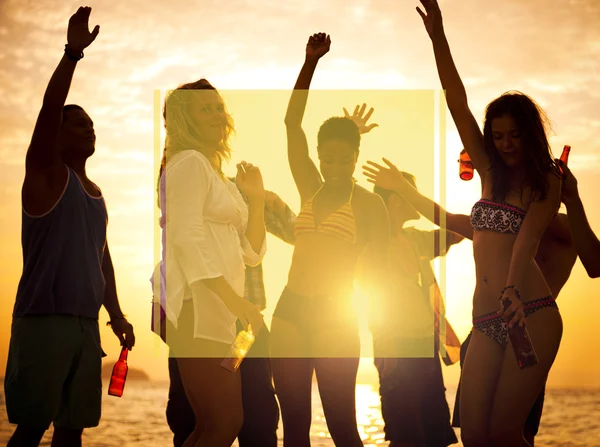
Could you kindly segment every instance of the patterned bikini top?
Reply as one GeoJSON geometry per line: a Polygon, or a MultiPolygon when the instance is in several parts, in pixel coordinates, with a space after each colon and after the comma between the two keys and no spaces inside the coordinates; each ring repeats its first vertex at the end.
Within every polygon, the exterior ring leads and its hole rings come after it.
{"type": "Polygon", "coordinates": [[[485,229],[501,233],[508,233],[517,234],[520,230],[522,224],[526,214],[526,211],[513,205],[491,201],[486,199],[482,199],[474,204],[471,213],[471,225],[474,230],[483,230],[485,229]]]}
{"type": "Polygon", "coordinates": [[[351,204],[355,184],[353,182],[351,192],[348,201],[332,213],[315,228],[313,208],[314,197],[316,196],[323,186],[323,184],[314,196],[305,203],[296,219],[295,228],[295,233],[296,239],[300,234],[309,233],[319,233],[332,236],[346,242],[354,244],[356,241],[356,224],[351,204]]]}

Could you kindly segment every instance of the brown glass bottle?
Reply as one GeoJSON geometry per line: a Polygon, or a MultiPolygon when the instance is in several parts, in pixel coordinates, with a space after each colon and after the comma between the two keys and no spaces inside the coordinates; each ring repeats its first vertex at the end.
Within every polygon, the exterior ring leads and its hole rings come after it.
{"type": "MultiPolygon", "coordinates": [[[[561,154],[560,159],[564,164],[564,165],[568,165],[568,158],[571,150],[571,146],[567,145],[565,145],[561,154]]],[[[562,174],[564,174],[564,173],[561,167],[559,165],[559,169],[560,169],[562,174]]]]}
{"type": "Polygon", "coordinates": [[[463,181],[468,181],[472,179],[474,175],[474,167],[472,162],[465,148],[460,152],[459,165],[459,176],[463,181]]]}
{"type": "Polygon", "coordinates": [[[248,326],[248,330],[243,330],[238,333],[234,342],[226,358],[221,362],[221,366],[231,372],[236,372],[255,340],[255,337],[249,324],[248,326]]]}
{"type": "MultiPolygon", "coordinates": [[[[510,341],[518,363],[521,369],[538,364],[538,359],[528,333],[526,326],[521,327],[517,322],[512,328],[508,328],[508,333],[510,341]]],[[[504,310],[508,309],[512,303],[511,299],[505,298],[503,301],[504,310]]],[[[513,314],[509,317],[512,318],[513,314]]]]}
{"type": "Polygon", "coordinates": [[[113,369],[108,391],[108,394],[118,397],[121,397],[123,394],[128,368],[127,362],[128,348],[123,346],[120,356],[113,369]]]}
{"type": "Polygon", "coordinates": [[[564,164],[568,164],[568,158],[571,150],[571,146],[567,145],[565,145],[563,149],[563,151],[560,158],[561,160],[564,164]]]}

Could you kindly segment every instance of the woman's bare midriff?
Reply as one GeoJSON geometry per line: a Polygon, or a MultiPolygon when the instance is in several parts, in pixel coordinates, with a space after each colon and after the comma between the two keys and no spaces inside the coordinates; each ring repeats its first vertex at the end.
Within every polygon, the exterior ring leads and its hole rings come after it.
{"type": "Polygon", "coordinates": [[[305,233],[299,237],[296,243],[288,279],[287,288],[300,295],[307,296],[316,296],[325,295],[334,296],[352,293],[354,282],[356,265],[360,248],[353,244],[338,240],[331,236],[318,233],[305,233]]]}
{"type": "MultiPolygon", "coordinates": [[[[473,316],[477,317],[500,309],[500,302],[501,290],[506,286],[512,257],[513,247],[518,235],[497,233],[489,230],[474,231],[473,240],[473,246],[476,275],[476,284],[473,301],[473,316]]],[[[528,267],[527,271],[523,272],[523,280],[521,285],[518,289],[523,303],[550,295],[551,291],[546,283],[542,273],[534,259],[528,267]]]]}

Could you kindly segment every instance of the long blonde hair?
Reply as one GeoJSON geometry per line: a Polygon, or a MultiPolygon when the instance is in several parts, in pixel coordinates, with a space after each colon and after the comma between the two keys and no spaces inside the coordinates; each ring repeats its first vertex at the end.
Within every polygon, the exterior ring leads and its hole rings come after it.
{"type": "MultiPolygon", "coordinates": [[[[167,94],[163,109],[163,115],[166,132],[165,145],[159,173],[158,183],[166,165],[167,159],[184,150],[194,149],[199,150],[206,144],[198,131],[189,111],[189,106],[198,96],[186,90],[212,90],[222,99],[216,88],[203,78],[197,81],[181,85],[167,94]]],[[[232,117],[225,108],[225,129],[223,139],[219,142],[216,153],[218,164],[215,168],[219,174],[223,175],[221,168],[223,161],[229,161],[231,154],[231,148],[229,144],[230,137],[235,131],[232,117]]]]}

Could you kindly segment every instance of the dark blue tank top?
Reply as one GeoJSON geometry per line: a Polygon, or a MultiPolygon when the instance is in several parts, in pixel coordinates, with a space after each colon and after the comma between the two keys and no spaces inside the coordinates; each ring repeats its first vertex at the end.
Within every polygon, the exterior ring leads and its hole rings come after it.
{"type": "Polygon", "coordinates": [[[103,197],[93,197],[87,193],[75,172],[69,168],[65,189],[55,205],[50,211],[40,216],[31,216],[22,210],[22,231],[23,273],[18,287],[13,316],[61,314],[75,315],[97,319],[104,298],[105,282],[102,270],[103,251],[106,243],[106,232],[108,217],[103,197]]]}

